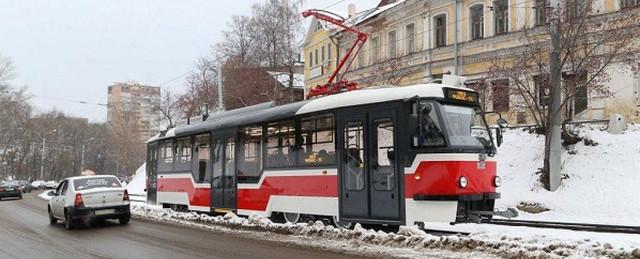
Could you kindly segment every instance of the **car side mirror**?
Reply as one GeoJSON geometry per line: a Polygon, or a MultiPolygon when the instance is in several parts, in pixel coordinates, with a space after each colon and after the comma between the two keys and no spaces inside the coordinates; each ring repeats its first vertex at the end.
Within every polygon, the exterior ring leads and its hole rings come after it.
{"type": "Polygon", "coordinates": [[[505,128],[509,126],[509,125],[508,121],[502,118],[498,118],[496,122],[499,127],[501,128],[505,128]]]}
{"type": "Polygon", "coordinates": [[[52,196],[50,197],[54,196],[57,196],[57,192],[56,194],[55,191],[49,191],[48,193],[47,191],[47,196],[52,196]]]}
{"type": "Polygon", "coordinates": [[[500,127],[496,127],[498,128],[495,128],[496,143],[499,148],[503,142],[502,128],[500,127]]]}

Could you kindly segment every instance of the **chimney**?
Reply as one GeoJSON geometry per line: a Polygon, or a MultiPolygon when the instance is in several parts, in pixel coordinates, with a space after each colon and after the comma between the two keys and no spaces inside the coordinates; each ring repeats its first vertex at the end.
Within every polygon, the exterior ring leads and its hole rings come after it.
{"type": "Polygon", "coordinates": [[[356,8],[355,4],[349,4],[348,7],[348,18],[351,18],[355,16],[356,14],[356,8]]]}

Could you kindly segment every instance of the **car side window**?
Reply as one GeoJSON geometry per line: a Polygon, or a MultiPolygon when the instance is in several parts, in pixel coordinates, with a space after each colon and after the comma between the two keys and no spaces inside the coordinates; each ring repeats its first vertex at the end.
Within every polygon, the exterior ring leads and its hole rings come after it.
{"type": "Polygon", "coordinates": [[[61,195],[66,195],[67,193],[68,186],[68,182],[66,181],[65,181],[61,183],[62,186],[61,195]]]}
{"type": "Polygon", "coordinates": [[[65,184],[64,183],[66,182],[61,182],[58,186],[55,192],[56,194],[60,195],[62,193],[62,189],[65,184]]]}

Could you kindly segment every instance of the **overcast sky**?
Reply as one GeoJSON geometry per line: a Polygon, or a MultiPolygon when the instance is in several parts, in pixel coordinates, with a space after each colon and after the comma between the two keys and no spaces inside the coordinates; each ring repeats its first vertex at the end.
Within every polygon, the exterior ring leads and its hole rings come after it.
{"type": "MultiPolygon", "coordinates": [[[[250,6],[258,0],[87,0],[0,0],[0,55],[11,57],[17,69],[16,85],[27,85],[37,112],[46,112],[55,108],[73,116],[86,117],[95,122],[106,121],[106,108],[102,106],[75,103],[67,100],[79,100],[92,103],[107,103],[107,86],[115,82],[134,80],[143,84],[166,87],[178,92],[182,90],[184,81],[182,75],[190,70],[198,57],[209,53],[211,44],[219,41],[227,23],[234,14],[251,14],[250,6]]],[[[325,8],[345,15],[348,3],[355,3],[358,11],[374,7],[379,0],[306,0],[306,8],[325,8]]]]}

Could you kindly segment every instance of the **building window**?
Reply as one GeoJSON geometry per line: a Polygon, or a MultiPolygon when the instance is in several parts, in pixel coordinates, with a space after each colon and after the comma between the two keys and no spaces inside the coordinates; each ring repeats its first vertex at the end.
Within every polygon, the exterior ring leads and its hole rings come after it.
{"type": "Polygon", "coordinates": [[[640,0],[621,0],[620,4],[621,8],[625,8],[634,7],[640,5],[640,0]]]}
{"type": "Polygon", "coordinates": [[[318,65],[318,49],[315,49],[315,56],[314,65],[318,65]]]}
{"type": "Polygon", "coordinates": [[[406,41],[406,52],[409,53],[413,53],[415,50],[415,26],[413,23],[408,25],[405,27],[406,41]]]}
{"type": "Polygon", "coordinates": [[[494,20],[494,30],[496,35],[503,34],[508,32],[508,1],[506,0],[497,0],[493,2],[494,20]]]}
{"type": "Polygon", "coordinates": [[[548,79],[548,75],[546,74],[541,74],[543,75],[539,75],[533,76],[533,79],[535,87],[537,94],[537,99],[538,103],[541,107],[545,107],[549,105],[550,103],[550,92],[551,88],[548,79]]]}
{"type": "Polygon", "coordinates": [[[547,16],[548,0],[536,0],[535,13],[535,24],[538,25],[543,25],[547,23],[547,16]]]}
{"type": "Polygon", "coordinates": [[[332,59],[331,53],[332,49],[331,44],[327,44],[327,59],[330,60],[332,59]]]}
{"type": "Polygon", "coordinates": [[[239,132],[239,139],[237,163],[237,174],[238,182],[256,182],[259,180],[261,171],[262,133],[262,129],[261,125],[256,127],[248,127],[242,128],[239,132]]]}
{"type": "Polygon", "coordinates": [[[300,165],[305,166],[331,165],[335,164],[336,160],[334,129],[334,118],[332,114],[321,115],[313,116],[301,119],[301,124],[300,135],[301,145],[297,149],[300,165]]]}
{"type": "Polygon", "coordinates": [[[323,45],[321,48],[321,60],[324,65],[325,59],[325,48],[323,45]]]}
{"type": "Polygon", "coordinates": [[[435,41],[436,39],[435,46],[437,47],[441,47],[446,46],[446,15],[444,14],[440,14],[442,15],[439,15],[434,18],[435,34],[435,41]]]}
{"type": "Polygon", "coordinates": [[[294,166],[296,163],[296,159],[294,150],[295,146],[295,126],[294,121],[282,121],[284,122],[271,123],[267,125],[266,144],[266,152],[267,160],[266,167],[278,168],[294,166]]]}
{"type": "Polygon", "coordinates": [[[377,62],[378,62],[379,58],[380,46],[379,40],[380,42],[380,38],[376,36],[376,37],[373,38],[371,42],[371,59],[370,63],[373,64],[377,62]]]}
{"type": "Polygon", "coordinates": [[[492,82],[493,111],[502,112],[508,112],[510,107],[509,79],[505,79],[503,80],[497,80],[492,82]]]}
{"type": "Polygon", "coordinates": [[[396,31],[394,30],[395,31],[390,31],[388,34],[388,57],[391,58],[395,58],[397,53],[397,48],[396,31]]]}
{"type": "Polygon", "coordinates": [[[484,14],[483,5],[476,5],[471,7],[470,6],[471,26],[471,39],[473,40],[480,39],[484,37],[484,14]]]}
{"type": "Polygon", "coordinates": [[[309,52],[309,58],[308,62],[310,68],[311,67],[313,66],[313,52],[309,52]]]}
{"type": "Polygon", "coordinates": [[[363,53],[362,51],[358,53],[358,67],[364,67],[365,65],[365,56],[364,51],[363,53]]]}

